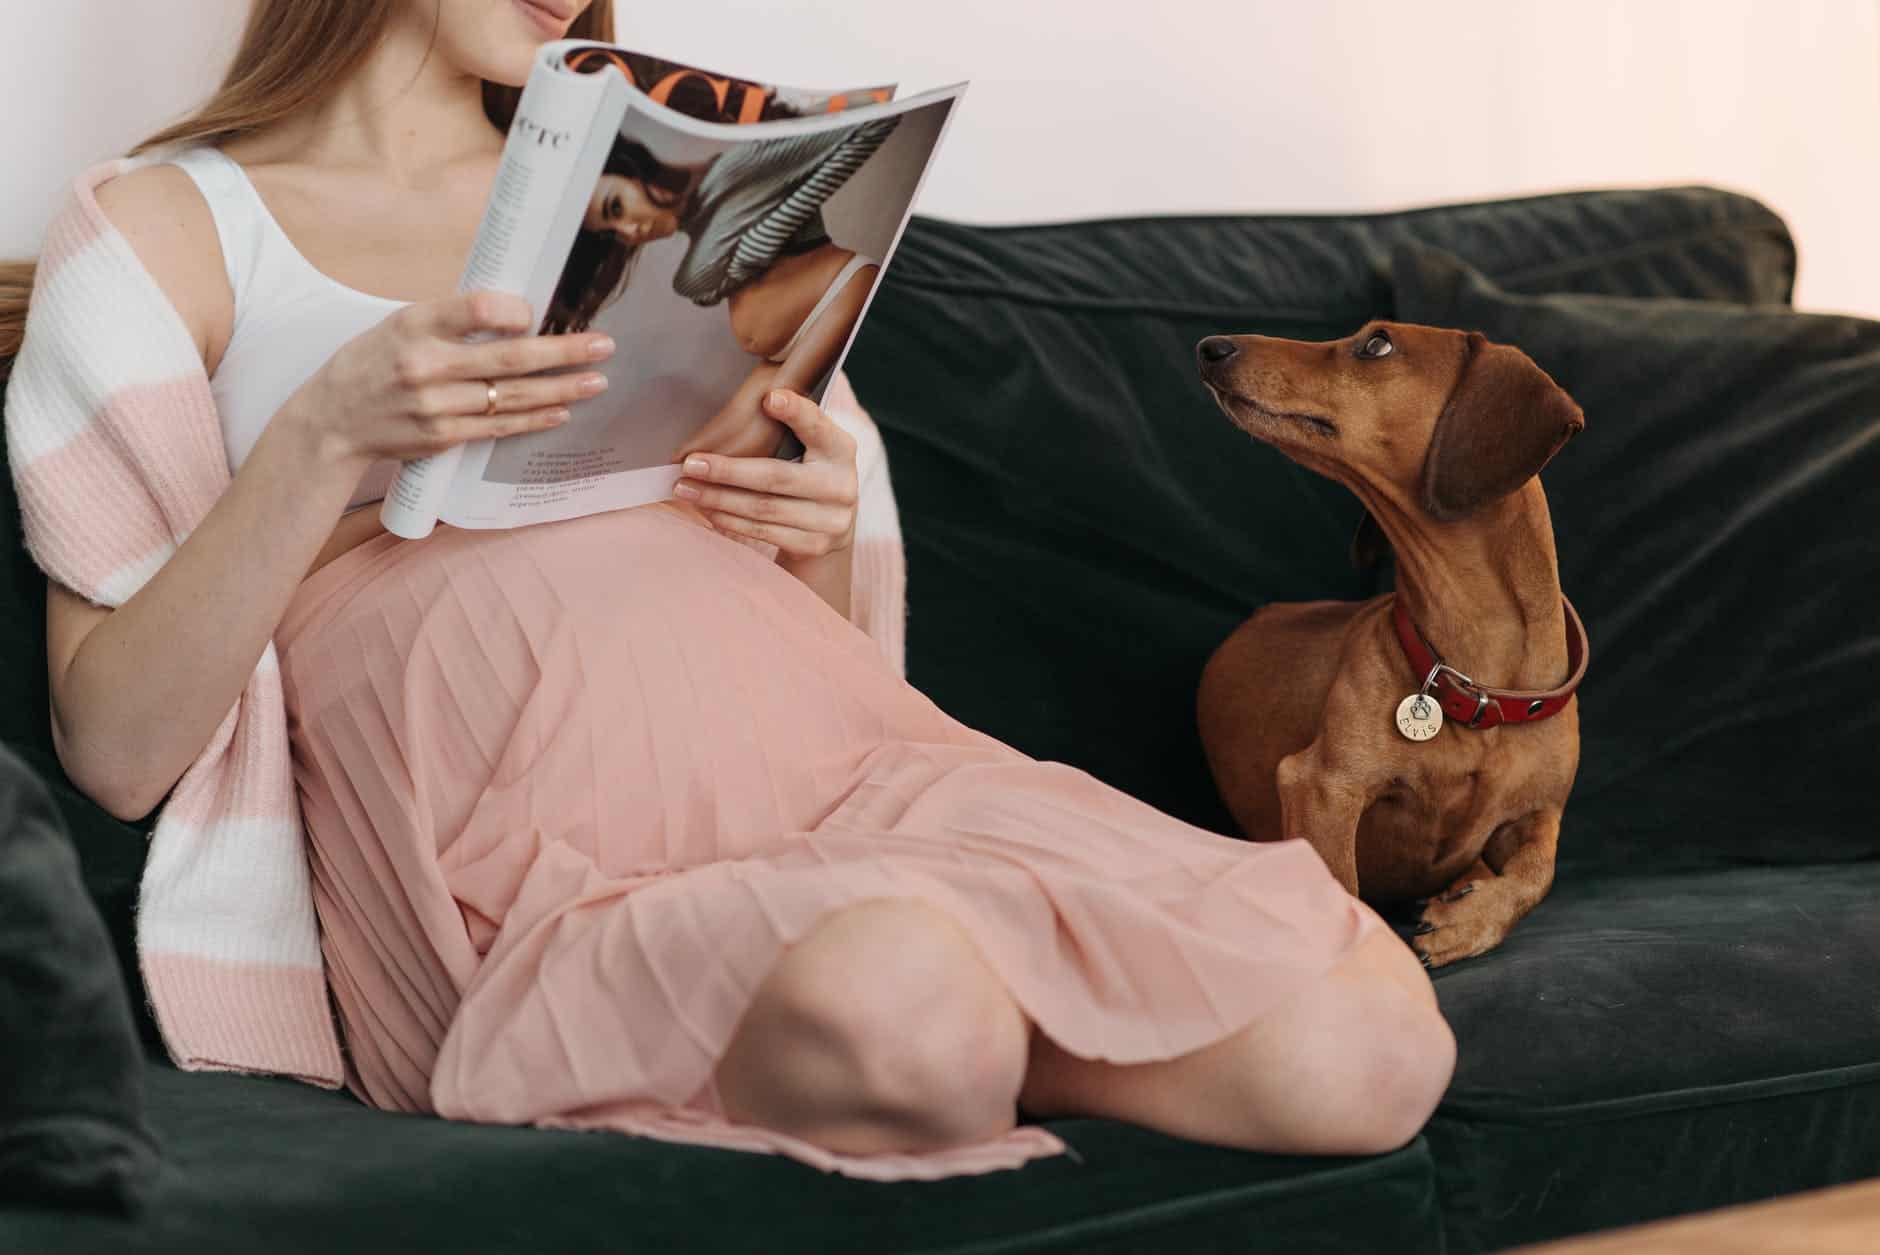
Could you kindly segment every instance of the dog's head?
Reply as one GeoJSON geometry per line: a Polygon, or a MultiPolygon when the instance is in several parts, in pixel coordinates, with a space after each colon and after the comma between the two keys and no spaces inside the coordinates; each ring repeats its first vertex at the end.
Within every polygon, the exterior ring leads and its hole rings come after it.
{"type": "Polygon", "coordinates": [[[1584,426],[1584,415],[1566,392],[1521,351],[1471,332],[1378,321],[1341,340],[1308,343],[1260,336],[1208,336],[1196,346],[1201,379],[1236,425],[1306,466],[1347,484],[1359,479],[1403,506],[1442,523],[1461,519],[1523,486],[1584,426]]]}

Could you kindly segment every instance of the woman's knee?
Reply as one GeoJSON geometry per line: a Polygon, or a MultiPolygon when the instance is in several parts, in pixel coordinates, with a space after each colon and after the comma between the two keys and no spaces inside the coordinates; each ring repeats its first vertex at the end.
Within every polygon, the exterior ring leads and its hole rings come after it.
{"type": "Polygon", "coordinates": [[[946,914],[913,899],[878,899],[835,912],[785,954],[754,1000],[746,1021],[765,1037],[764,1050],[754,1052],[765,1088],[780,1090],[778,1107],[794,1106],[797,1120],[873,1118],[902,1129],[908,1147],[952,1144],[991,1137],[1012,1125],[1027,1054],[1029,1023],[978,951],[946,914]]]}
{"type": "Polygon", "coordinates": [[[1429,1119],[1450,1084],[1456,1060],[1456,1040],[1436,1001],[1427,975],[1410,950],[1388,929],[1377,929],[1334,971],[1329,997],[1319,1002],[1320,1031],[1340,1045],[1318,1056],[1319,1092],[1325,1097],[1323,1134],[1345,1153],[1383,1153],[1409,1142],[1429,1119]]]}

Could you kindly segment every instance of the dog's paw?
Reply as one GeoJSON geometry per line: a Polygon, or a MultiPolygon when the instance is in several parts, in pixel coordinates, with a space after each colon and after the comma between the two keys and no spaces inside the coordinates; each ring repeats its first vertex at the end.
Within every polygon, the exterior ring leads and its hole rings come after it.
{"type": "Polygon", "coordinates": [[[1512,912],[1497,909],[1496,893],[1486,891],[1480,881],[1456,885],[1427,901],[1420,920],[1411,931],[1411,945],[1425,966],[1431,969],[1484,953],[1500,943],[1513,923],[1512,912]]]}

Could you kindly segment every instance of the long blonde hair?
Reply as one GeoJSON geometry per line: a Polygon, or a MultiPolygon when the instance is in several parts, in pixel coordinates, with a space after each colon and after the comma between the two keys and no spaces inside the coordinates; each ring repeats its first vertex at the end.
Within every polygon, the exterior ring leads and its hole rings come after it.
{"type": "MultiPolygon", "coordinates": [[[[254,0],[232,64],[215,94],[192,115],[160,130],[129,150],[129,156],[181,140],[214,145],[261,129],[287,117],[351,75],[373,51],[385,29],[395,0],[254,0]]],[[[38,260],[34,259],[0,260],[0,381],[5,379],[21,343],[38,260]]],[[[566,37],[613,42],[613,0],[595,0],[572,24],[566,37]]],[[[493,126],[506,131],[521,89],[484,81],[483,107],[493,126]]]]}

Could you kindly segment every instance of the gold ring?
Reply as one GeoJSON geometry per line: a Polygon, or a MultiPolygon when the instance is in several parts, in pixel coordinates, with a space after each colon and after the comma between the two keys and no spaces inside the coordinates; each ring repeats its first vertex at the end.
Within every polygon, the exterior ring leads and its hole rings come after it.
{"type": "Polygon", "coordinates": [[[496,412],[498,396],[496,387],[492,382],[486,381],[487,399],[486,408],[484,412],[485,416],[492,415],[496,412]]]}

